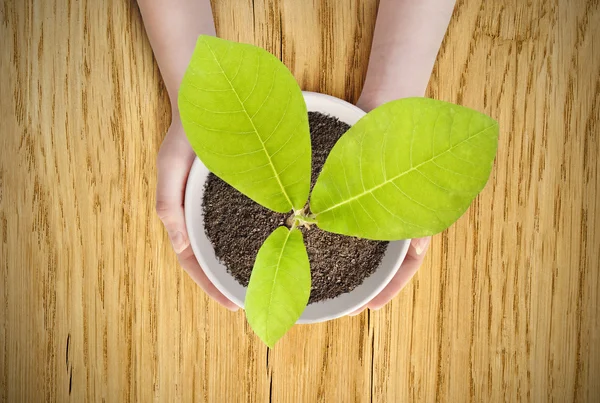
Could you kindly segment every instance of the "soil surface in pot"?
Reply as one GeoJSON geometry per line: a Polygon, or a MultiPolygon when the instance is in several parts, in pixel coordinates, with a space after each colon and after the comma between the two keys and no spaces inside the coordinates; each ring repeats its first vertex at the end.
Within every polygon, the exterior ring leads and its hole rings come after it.
{"type": "MultiPolygon", "coordinates": [[[[278,226],[285,225],[285,220],[291,214],[282,214],[271,211],[254,202],[211,173],[206,183],[203,204],[206,234],[213,245],[216,256],[240,284],[247,286],[257,252],[265,240],[278,226]]],[[[301,228],[304,238],[311,267],[312,285],[309,303],[330,299],[351,291],[362,283],[379,265],[387,247],[387,242],[375,241],[329,233],[313,226],[309,229],[301,228]]],[[[329,153],[339,138],[351,127],[335,118],[314,112],[309,112],[309,119],[312,148],[312,188],[329,153]]]]}

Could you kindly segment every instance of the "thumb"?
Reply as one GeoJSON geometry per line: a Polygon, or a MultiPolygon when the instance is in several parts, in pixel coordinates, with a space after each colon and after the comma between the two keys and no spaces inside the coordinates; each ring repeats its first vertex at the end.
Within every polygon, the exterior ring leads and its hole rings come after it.
{"type": "Polygon", "coordinates": [[[368,307],[372,310],[376,310],[380,309],[384,306],[399,293],[401,289],[405,287],[415,274],[422,264],[425,256],[425,253],[430,243],[431,237],[413,239],[406,256],[404,260],[396,274],[384,289],[372,300],[368,303],[368,307]]]}
{"type": "Polygon", "coordinates": [[[165,227],[175,252],[179,254],[189,246],[189,240],[185,223],[184,212],[184,193],[189,172],[194,159],[194,154],[184,138],[183,139],[167,135],[158,155],[157,164],[158,171],[156,201],[156,212],[165,227]]]}
{"type": "Polygon", "coordinates": [[[158,176],[157,180],[156,209],[158,215],[166,229],[181,266],[202,289],[212,298],[229,309],[234,311],[238,309],[237,305],[225,297],[210,281],[198,263],[191,248],[184,217],[184,196],[186,185],[191,167],[195,158],[195,154],[189,144],[180,125],[172,125],[164,140],[158,155],[157,164],[158,176]]]}

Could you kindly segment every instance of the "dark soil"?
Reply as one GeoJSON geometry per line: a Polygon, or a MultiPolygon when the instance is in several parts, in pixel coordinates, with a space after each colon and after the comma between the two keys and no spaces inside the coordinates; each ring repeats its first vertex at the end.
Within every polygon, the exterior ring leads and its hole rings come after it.
{"type": "MultiPolygon", "coordinates": [[[[247,287],[256,255],[260,247],[269,234],[279,226],[285,225],[285,219],[290,215],[272,212],[256,203],[233,188],[211,173],[206,183],[203,205],[206,233],[213,245],[217,258],[224,264],[239,283],[247,287]]],[[[312,287],[309,303],[325,300],[353,290],[375,271],[381,261],[387,247],[387,242],[373,241],[329,233],[312,226],[309,230],[301,227],[311,265],[312,287]]],[[[319,113],[309,112],[309,118],[312,146],[312,188],[329,152],[341,135],[349,129],[348,125],[336,119],[319,113]]]]}

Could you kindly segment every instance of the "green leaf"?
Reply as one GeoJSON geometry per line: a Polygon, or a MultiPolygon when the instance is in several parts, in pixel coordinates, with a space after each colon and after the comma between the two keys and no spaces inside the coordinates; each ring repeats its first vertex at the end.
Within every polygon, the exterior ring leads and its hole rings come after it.
{"type": "Polygon", "coordinates": [[[178,102],[182,123],[191,146],[208,169],[241,192],[262,205],[277,212],[286,212],[303,208],[308,198],[311,170],[311,146],[306,105],[299,87],[289,70],[274,56],[262,49],[251,45],[232,42],[209,36],[200,36],[180,88],[178,102]]]}
{"type": "Polygon", "coordinates": [[[331,232],[371,239],[394,240],[427,236],[443,231],[458,219],[466,210],[474,198],[483,188],[489,177],[497,149],[498,123],[485,115],[461,106],[425,98],[408,98],[387,103],[370,112],[352,127],[334,146],[314,187],[310,205],[320,228],[331,232]]]}
{"type": "Polygon", "coordinates": [[[246,295],[245,306],[247,320],[254,331],[270,348],[295,324],[307,305],[311,288],[311,280],[309,260],[303,241],[302,233],[297,229],[289,230],[285,227],[279,227],[269,236],[259,250],[252,272],[246,295]]]}

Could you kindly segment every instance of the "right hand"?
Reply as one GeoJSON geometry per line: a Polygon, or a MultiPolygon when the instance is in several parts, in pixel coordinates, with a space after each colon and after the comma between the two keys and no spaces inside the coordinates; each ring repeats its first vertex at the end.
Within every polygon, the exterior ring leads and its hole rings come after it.
{"type": "Polygon", "coordinates": [[[210,281],[200,266],[191,248],[184,217],[184,197],[187,180],[195,155],[184,133],[179,116],[174,113],[173,120],[158,153],[157,164],[158,178],[156,196],[156,211],[164,225],[177,256],[180,264],[190,276],[208,295],[219,303],[232,311],[237,311],[239,307],[222,294],[210,281]]]}

